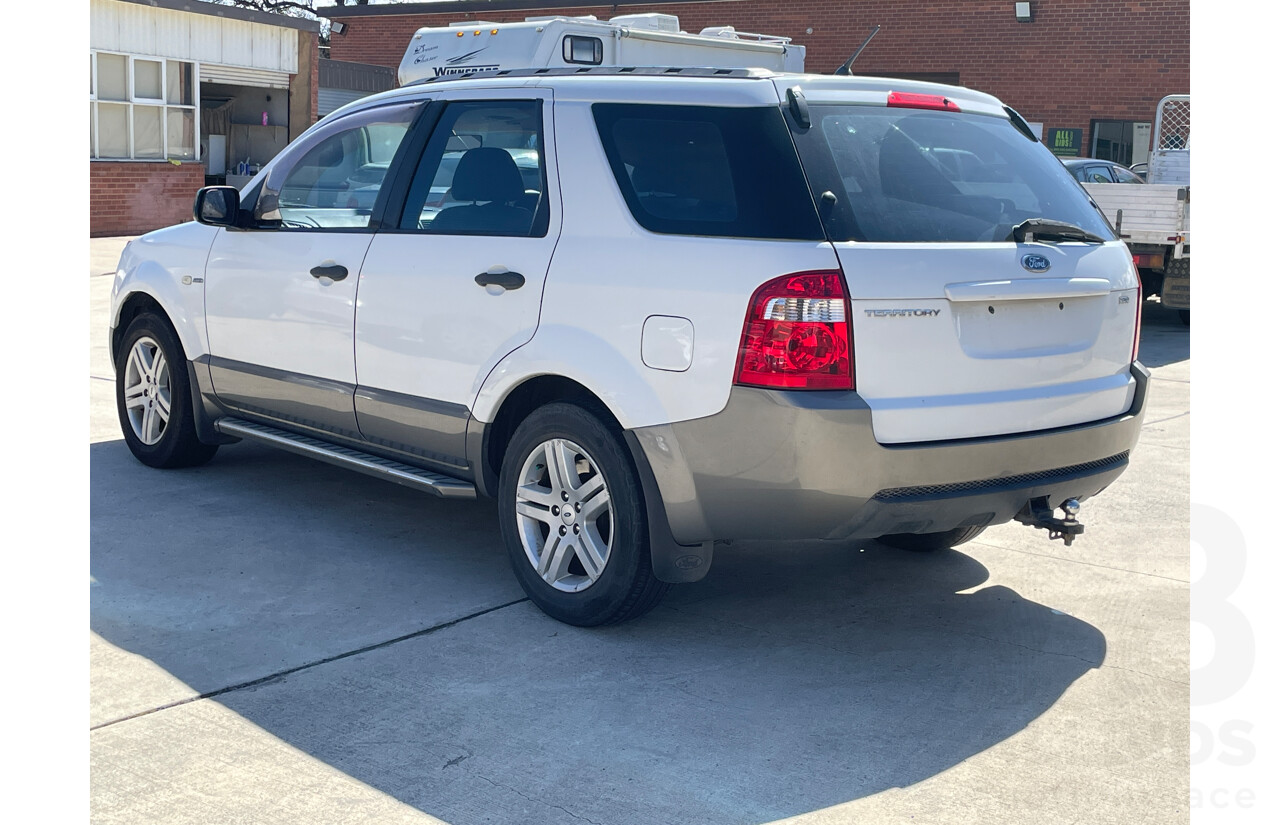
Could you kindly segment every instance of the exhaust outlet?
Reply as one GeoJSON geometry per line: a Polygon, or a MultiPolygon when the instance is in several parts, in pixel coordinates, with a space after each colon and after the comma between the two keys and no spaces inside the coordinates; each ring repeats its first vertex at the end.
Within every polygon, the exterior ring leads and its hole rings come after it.
{"type": "Polygon", "coordinates": [[[1081,505],[1075,498],[1066,499],[1060,506],[1064,514],[1062,518],[1057,518],[1047,496],[1042,496],[1029,500],[1015,516],[1015,520],[1023,524],[1048,531],[1050,540],[1062,539],[1065,546],[1070,546],[1075,537],[1084,532],[1084,525],[1076,519],[1081,505]]]}

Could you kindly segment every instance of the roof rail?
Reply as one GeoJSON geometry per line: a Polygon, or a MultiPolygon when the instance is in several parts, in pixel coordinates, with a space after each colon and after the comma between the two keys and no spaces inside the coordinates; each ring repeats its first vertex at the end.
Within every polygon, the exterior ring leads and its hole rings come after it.
{"type": "Polygon", "coordinates": [[[792,41],[792,37],[771,35],[736,30],[733,26],[720,26],[716,27],[706,27],[698,33],[703,36],[722,37],[726,39],[751,40],[768,43],[788,44],[792,41]]]}
{"type": "Polygon", "coordinates": [[[557,77],[587,75],[592,76],[624,75],[747,78],[760,78],[776,76],[777,72],[758,68],[663,67],[618,67],[597,66],[576,68],[559,67],[549,68],[528,68],[473,72],[464,74],[450,74],[417,79],[405,84],[402,88],[440,82],[469,79],[496,78],[557,77]]]}

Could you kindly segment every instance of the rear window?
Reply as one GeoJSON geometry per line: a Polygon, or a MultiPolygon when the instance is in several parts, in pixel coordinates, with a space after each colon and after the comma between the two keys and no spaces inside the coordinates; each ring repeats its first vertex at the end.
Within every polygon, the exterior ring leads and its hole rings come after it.
{"type": "Polygon", "coordinates": [[[1115,235],[1067,170],[1041,145],[1029,140],[1001,117],[880,107],[810,105],[812,128],[796,131],[796,141],[816,201],[828,190],[837,198],[824,217],[831,240],[881,242],[999,242],[1009,240],[1012,227],[1029,218],[1044,218],[1073,224],[1101,237],[1112,239],[1115,235]]]}
{"type": "Polygon", "coordinates": [[[623,197],[637,222],[650,231],[669,234],[791,240],[823,240],[823,231],[780,110],[775,107],[743,108],[630,104],[595,104],[592,108],[602,143],[623,197]]]}

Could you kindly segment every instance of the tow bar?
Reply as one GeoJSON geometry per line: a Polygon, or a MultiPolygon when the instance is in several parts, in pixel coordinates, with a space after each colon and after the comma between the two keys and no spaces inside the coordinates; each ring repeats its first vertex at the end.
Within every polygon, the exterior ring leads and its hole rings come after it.
{"type": "Polygon", "coordinates": [[[1084,532],[1084,526],[1075,518],[1081,506],[1076,499],[1068,499],[1062,503],[1061,507],[1065,515],[1061,518],[1057,518],[1047,496],[1030,499],[1014,517],[1017,521],[1035,528],[1048,530],[1050,540],[1061,539],[1066,546],[1070,546],[1075,536],[1084,532]]]}

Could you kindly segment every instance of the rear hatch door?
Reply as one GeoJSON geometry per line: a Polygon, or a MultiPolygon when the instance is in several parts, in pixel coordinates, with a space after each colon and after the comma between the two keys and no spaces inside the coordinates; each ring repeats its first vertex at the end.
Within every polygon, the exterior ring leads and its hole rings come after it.
{"type": "Polygon", "coordinates": [[[856,390],[870,404],[877,441],[903,443],[969,438],[1041,430],[1099,420],[1123,413],[1131,406],[1136,384],[1130,374],[1139,299],[1136,275],[1128,251],[1071,176],[1045,147],[1018,130],[995,98],[951,87],[857,78],[821,80],[800,90],[806,104],[786,108],[804,167],[850,289],[856,390]]]}

